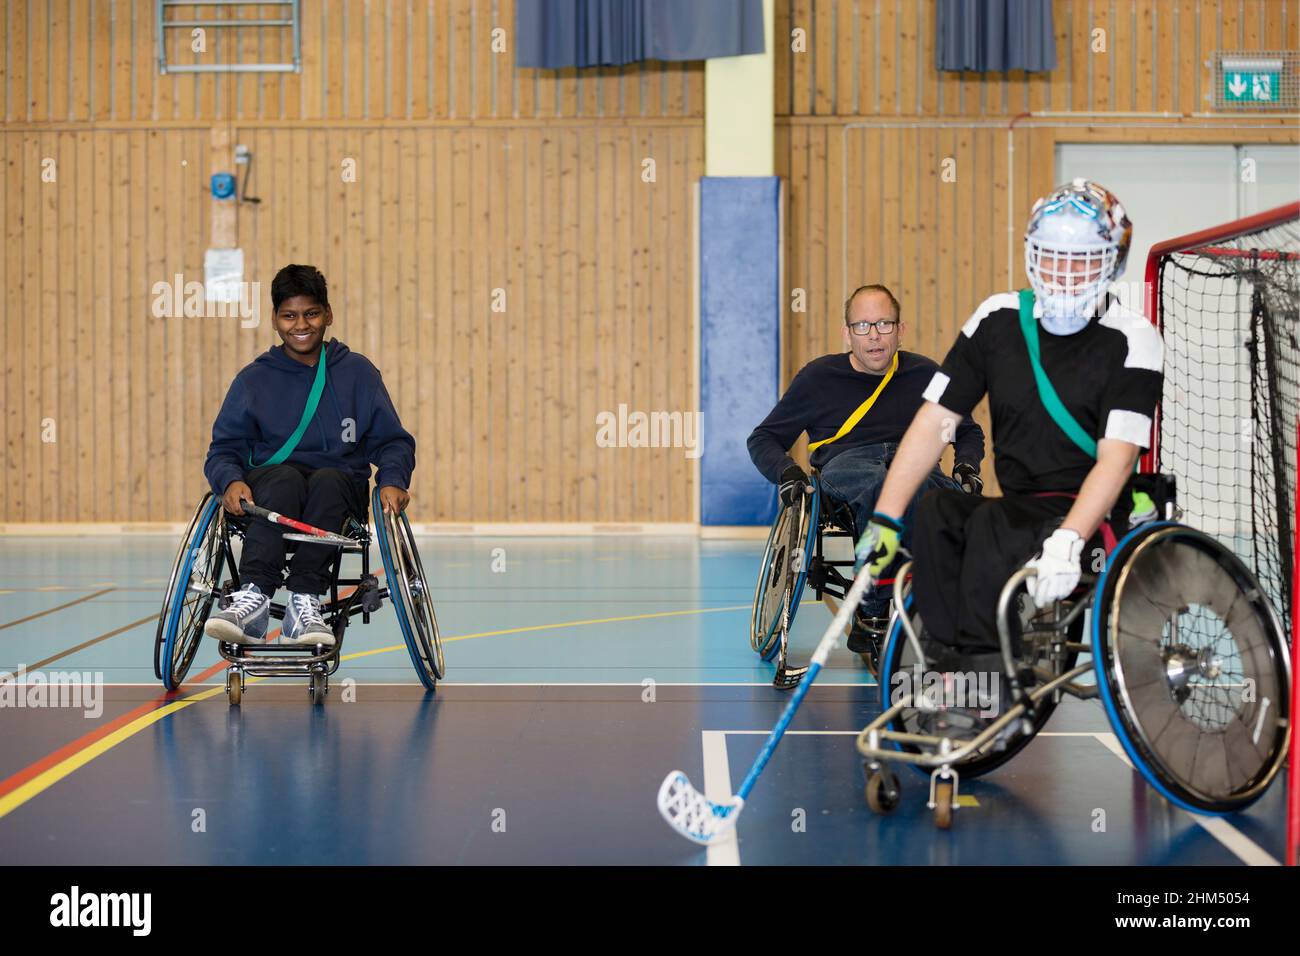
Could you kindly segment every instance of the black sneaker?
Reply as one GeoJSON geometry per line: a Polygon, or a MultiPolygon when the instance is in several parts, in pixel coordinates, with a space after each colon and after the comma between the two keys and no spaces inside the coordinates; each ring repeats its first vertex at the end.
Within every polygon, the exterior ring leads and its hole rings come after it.
{"type": "Polygon", "coordinates": [[[856,614],[847,642],[848,649],[861,657],[869,672],[874,676],[878,676],[881,647],[888,622],[888,618],[867,618],[856,614]]]}
{"type": "MultiPolygon", "coordinates": [[[[941,664],[928,663],[927,670],[933,669],[942,675],[942,687],[930,686],[923,696],[935,696],[917,710],[917,730],[922,733],[959,740],[969,740],[979,735],[1010,706],[1010,686],[992,654],[964,654],[952,648],[947,648],[947,653],[939,653],[941,664]]],[[[1016,733],[1016,721],[1000,732],[992,747],[996,750],[1002,750],[1016,733]]],[[[933,642],[927,641],[926,653],[928,658],[934,653],[933,642]]]]}

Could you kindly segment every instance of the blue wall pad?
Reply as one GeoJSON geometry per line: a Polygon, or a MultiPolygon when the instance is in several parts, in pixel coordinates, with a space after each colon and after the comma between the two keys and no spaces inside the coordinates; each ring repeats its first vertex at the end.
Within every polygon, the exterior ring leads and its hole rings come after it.
{"type": "Polygon", "coordinates": [[[778,398],[780,342],[780,180],[776,177],[703,177],[700,194],[700,383],[702,456],[700,462],[701,523],[705,525],[768,525],[776,515],[776,489],[754,469],[745,442],[753,428],[768,414],[778,398]]]}

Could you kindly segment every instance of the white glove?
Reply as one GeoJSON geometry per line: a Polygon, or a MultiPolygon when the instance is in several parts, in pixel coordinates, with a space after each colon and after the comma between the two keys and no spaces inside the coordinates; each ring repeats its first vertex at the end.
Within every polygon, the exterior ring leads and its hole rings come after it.
{"type": "Polygon", "coordinates": [[[1066,597],[1077,587],[1081,574],[1081,555],[1084,542],[1081,536],[1075,531],[1059,528],[1044,541],[1039,553],[1025,565],[1036,572],[1036,580],[1029,585],[1034,602],[1040,608],[1066,597]]]}

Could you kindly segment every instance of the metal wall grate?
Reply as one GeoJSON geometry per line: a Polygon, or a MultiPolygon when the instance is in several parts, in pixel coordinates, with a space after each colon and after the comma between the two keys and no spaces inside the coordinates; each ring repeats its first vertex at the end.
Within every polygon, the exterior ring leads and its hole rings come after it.
{"type": "MultiPolygon", "coordinates": [[[[188,0],[155,0],[156,39],[159,73],[284,73],[301,71],[301,29],[300,0],[206,0],[201,4],[188,0]],[[286,34],[291,37],[292,62],[238,61],[181,63],[168,61],[169,31],[192,31],[199,28],[215,33],[242,30],[265,31],[272,43],[258,44],[259,49],[270,47],[278,50],[283,48],[282,40],[286,34]],[[167,15],[180,13],[176,8],[197,6],[223,8],[218,12],[228,15],[215,18],[185,19],[167,15]],[[252,16],[241,18],[230,18],[229,13],[250,12],[252,16]],[[275,7],[270,16],[264,15],[262,8],[275,7]]],[[[212,36],[207,46],[212,56],[222,49],[241,49],[238,43],[224,44],[217,42],[218,36],[212,36]]]]}
{"type": "Polygon", "coordinates": [[[1217,111],[1229,112],[1286,111],[1293,112],[1300,108],[1300,53],[1292,51],[1217,51],[1214,60],[1214,104],[1217,111]]]}

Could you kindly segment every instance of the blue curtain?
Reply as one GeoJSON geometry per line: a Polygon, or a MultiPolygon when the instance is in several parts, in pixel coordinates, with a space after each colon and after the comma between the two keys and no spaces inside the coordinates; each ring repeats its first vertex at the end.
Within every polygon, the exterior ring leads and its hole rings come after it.
{"type": "Polygon", "coordinates": [[[1057,65],[1051,0],[937,0],[937,68],[942,71],[998,72],[1006,70],[1051,71],[1057,65]]]}
{"type": "Polygon", "coordinates": [[[517,66],[522,67],[558,68],[624,64],[642,60],[694,60],[764,52],[762,0],[518,0],[516,30],[517,66]]]}

